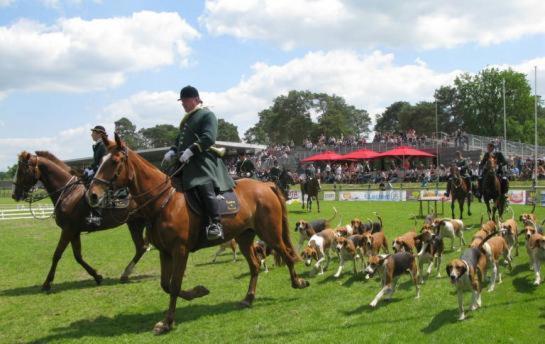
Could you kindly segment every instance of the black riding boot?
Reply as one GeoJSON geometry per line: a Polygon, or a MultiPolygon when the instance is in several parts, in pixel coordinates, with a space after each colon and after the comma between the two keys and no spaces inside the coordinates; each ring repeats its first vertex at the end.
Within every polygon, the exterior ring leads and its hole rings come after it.
{"type": "Polygon", "coordinates": [[[206,234],[208,240],[214,240],[218,239],[223,238],[223,228],[220,222],[220,217],[217,203],[216,198],[216,194],[212,183],[209,184],[197,186],[197,189],[202,200],[204,204],[207,214],[210,219],[210,224],[206,228],[206,234]]]}

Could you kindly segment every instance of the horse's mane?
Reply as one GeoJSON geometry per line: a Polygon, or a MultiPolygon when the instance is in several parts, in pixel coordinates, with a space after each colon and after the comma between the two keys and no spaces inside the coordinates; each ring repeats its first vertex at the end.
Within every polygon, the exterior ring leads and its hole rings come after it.
{"type": "Polygon", "coordinates": [[[67,172],[71,172],[72,168],[65,163],[59,159],[54,155],[48,151],[37,151],[35,152],[37,156],[49,159],[51,161],[63,169],[67,172]]]}

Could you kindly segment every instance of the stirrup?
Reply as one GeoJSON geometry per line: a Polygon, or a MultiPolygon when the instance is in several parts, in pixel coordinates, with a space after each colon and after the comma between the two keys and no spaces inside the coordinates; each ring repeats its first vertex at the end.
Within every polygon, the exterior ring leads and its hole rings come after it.
{"type": "Polygon", "coordinates": [[[223,233],[223,229],[221,223],[212,223],[205,228],[206,232],[207,240],[212,241],[212,240],[223,239],[224,237],[223,233]]]}

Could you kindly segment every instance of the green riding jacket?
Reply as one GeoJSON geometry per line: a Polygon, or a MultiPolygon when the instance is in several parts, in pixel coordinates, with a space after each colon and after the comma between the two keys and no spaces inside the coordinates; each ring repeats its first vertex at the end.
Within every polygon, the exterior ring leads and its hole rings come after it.
{"type": "Polygon", "coordinates": [[[220,191],[227,191],[232,189],[235,185],[233,180],[229,175],[223,160],[214,153],[208,150],[216,141],[218,126],[218,121],[214,113],[207,108],[199,107],[185,115],[180,124],[179,131],[172,149],[177,153],[178,159],[186,149],[190,148],[194,154],[189,160],[181,172],[182,186],[184,190],[188,190],[194,187],[212,182],[215,188],[220,191]]]}

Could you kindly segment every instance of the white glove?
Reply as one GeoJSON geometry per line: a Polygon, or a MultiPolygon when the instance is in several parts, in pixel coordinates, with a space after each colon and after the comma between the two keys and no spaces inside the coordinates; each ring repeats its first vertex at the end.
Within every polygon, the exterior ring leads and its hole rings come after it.
{"type": "Polygon", "coordinates": [[[83,173],[84,173],[84,176],[88,178],[94,175],[94,170],[90,169],[91,168],[86,168],[83,173]]]}
{"type": "Polygon", "coordinates": [[[176,154],[174,150],[171,149],[165,153],[163,160],[164,161],[168,162],[172,160],[172,159],[175,155],[176,154]]]}
{"type": "Polygon", "coordinates": [[[180,157],[179,160],[182,163],[186,163],[194,154],[189,148],[187,148],[180,157]]]}

